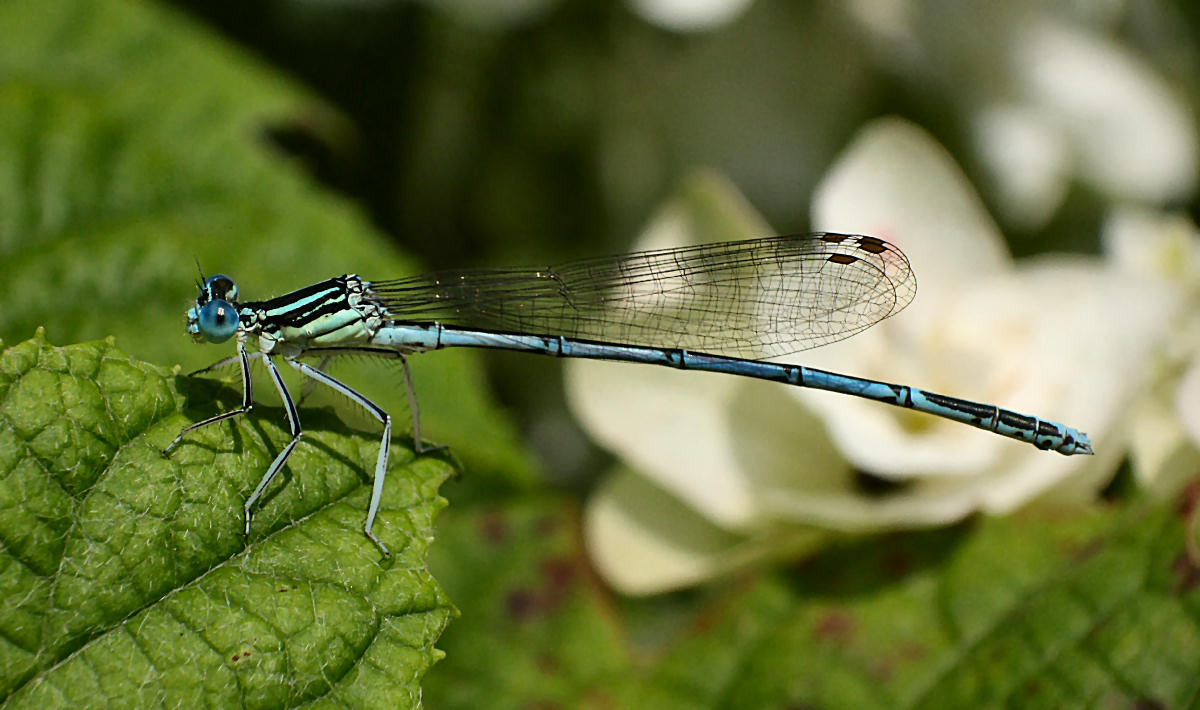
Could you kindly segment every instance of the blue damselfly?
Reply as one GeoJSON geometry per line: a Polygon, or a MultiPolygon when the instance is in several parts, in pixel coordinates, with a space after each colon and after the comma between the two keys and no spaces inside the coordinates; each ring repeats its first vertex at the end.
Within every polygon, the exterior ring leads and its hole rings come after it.
{"type": "Polygon", "coordinates": [[[404,370],[416,452],[428,452],[421,439],[419,412],[405,355],[449,347],[476,347],[649,364],[743,376],[852,395],[932,414],[1065,454],[1092,454],[1088,436],[1070,427],[997,407],[894,384],[761,359],[782,356],[846,338],[898,313],[915,297],[916,281],[907,258],[895,245],[871,236],[817,233],[647,251],[578,261],[554,267],[441,271],[397,280],[371,281],[352,274],[339,276],[267,301],[240,302],[236,283],[226,275],[201,276],[197,301],[187,314],[188,330],[195,340],[219,343],[236,336],[236,354],[204,370],[239,363],[244,387],[241,407],[186,427],[164,451],[167,455],[189,432],[249,411],[253,403],[250,360],[261,358],[282,399],[292,439],[276,457],[244,505],[245,534],[250,535],[251,510],[299,442],[302,432],[298,410],[273,360],[276,355],[301,374],[346,395],[384,425],[363,532],[387,556],[389,551],[372,531],[386,474],[391,432],[391,416],[371,400],[300,358],[366,354],[398,359],[404,370]]]}

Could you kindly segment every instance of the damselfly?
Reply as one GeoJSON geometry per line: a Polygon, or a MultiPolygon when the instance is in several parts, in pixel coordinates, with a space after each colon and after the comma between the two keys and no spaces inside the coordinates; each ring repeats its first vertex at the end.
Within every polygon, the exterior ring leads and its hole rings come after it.
{"type": "Polygon", "coordinates": [[[915,296],[916,282],[907,257],[893,244],[871,236],[818,233],[648,251],[579,261],[547,268],[481,269],[438,272],[397,280],[369,281],[350,273],[265,301],[239,302],[235,281],[223,274],[201,279],[196,304],[187,312],[188,331],[196,341],[223,342],[236,335],[236,355],[205,369],[240,363],[244,397],[241,407],[186,427],[162,453],[167,454],[190,432],[248,411],[253,405],[250,360],[261,358],[283,401],[292,438],[273,461],[244,505],[245,534],[249,535],[252,509],[300,441],[301,425],[296,406],[276,366],[275,355],[304,375],[347,396],[384,425],[363,532],[387,556],[390,552],[372,531],[386,476],[391,430],[391,416],[362,394],[300,358],[364,353],[398,359],[404,369],[415,449],[424,454],[419,414],[406,354],[451,347],[495,348],[551,355],[641,363],[743,376],[858,396],[943,417],[1064,454],[1092,454],[1088,436],[1070,427],[1000,408],[904,386],[759,359],[786,355],[849,337],[901,311],[915,296]]]}

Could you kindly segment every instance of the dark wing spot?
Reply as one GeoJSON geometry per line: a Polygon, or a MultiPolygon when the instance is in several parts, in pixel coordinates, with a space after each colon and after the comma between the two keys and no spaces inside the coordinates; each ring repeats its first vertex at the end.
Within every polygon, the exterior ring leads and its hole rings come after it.
{"type": "Polygon", "coordinates": [[[837,264],[846,265],[850,265],[860,260],[857,257],[845,254],[832,254],[826,259],[829,261],[837,264]]]}
{"type": "Polygon", "coordinates": [[[874,254],[882,253],[888,250],[888,244],[882,240],[876,237],[864,236],[859,239],[858,243],[861,249],[874,254]]]}

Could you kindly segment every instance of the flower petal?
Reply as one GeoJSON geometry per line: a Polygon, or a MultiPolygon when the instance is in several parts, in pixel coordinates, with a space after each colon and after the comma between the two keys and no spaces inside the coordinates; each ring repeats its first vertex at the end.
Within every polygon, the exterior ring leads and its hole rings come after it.
{"type": "Polygon", "coordinates": [[[928,291],[936,301],[944,291],[954,289],[962,279],[971,280],[1010,269],[1011,260],[1001,234],[959,168],[945,150],[925,132],[901,118],[880,119],[866,125],[825,176],[815,192],[812,209],[814,229],[874,235],[896,243],[905,251],[917,272],[922,291],[928,291]]]}
{"type": "Polygon", "coordinates": [[[1159,202],[1188,196],[1195,187],[1197,148],[1192,117],[1186,106],[1148,66],[1114,42],[1076,26],[1045,20],[1031,23],[1016,37],[1012,59],[1014,72],[1026,97],[1066,131],[1074,148],[1083,176],[1103,191],[1120,198],[1159,202]]]}
{"type": "Polygon", "coordinates": [[[634,11],[648,21],[665,29],[681,32],[697,32],[715,29],[733,20],[745,10],[752,0],[629,0],[634,11]]]}
{"type": "Polygon", "coordinates": [[[1194,444],[1200,447],[1200,358],[1197,358],[1188,370],[1178,388],[1176,394],[1176,406],[1184,427],[1194,444]]]}
{"type": "Polygon", "coordinates": [[[785,531],[762,526],[752,534],[734,534],[716,526],[640,475],[622,470],[609,476],[588,499],[584,520],[584,540],[598,573],[617,591],[631,595],[653,594],[685,587],[740,569],[768,557],[781,556],[790,558],[812,549],[828,537],[828,532],[791,526],[785,531]]]}

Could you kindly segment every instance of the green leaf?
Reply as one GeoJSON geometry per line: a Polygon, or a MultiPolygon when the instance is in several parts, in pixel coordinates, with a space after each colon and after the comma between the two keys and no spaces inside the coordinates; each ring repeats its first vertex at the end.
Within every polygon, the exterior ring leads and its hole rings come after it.
{"type": "Polygon", "coordinates": [[[184,378],[122,354],[111,340],[61,347],[50,346],[40,334],[0,354],[0,551],[0,682],[6,707],[190,706],[201,696],[212,706],[289,707],[313,701],[352,707],[417,707],[423,673],[443,655],[432,646],[455,611],[425,568],[434,517],[444,504],[436,489],[452,471],[447,464],[394,447],[375,531],[394,552],[386,562],[361,532],[379,434],[347,430],[329,411],[304,409],[305,437],[257,509],[249,541],[242,538],[242,503],[288,438],[280,409],[257,407],[249,414],[193,433],[167,459],[159,452],[187,423],[237,405],[241,394],[214,382],[184,378]]]}
{"type": "MultiPolygon", "coordinates": [[[[418,268],[388,247],[379,233],[345,201],[314,187],[299,166],[270,148],[266,130],[275,125],[306,126],[319,135],[340,129],[336,115],[316,98],[218,40],[187,17],[151,3],[122,0],[47,0],[33,3],[0,3],[0,24],[6,35],[0,54],[0,338],[19,343],[43,326],[54,340],[76,342],[114,335],[130,355],[161,364],[181,363],[188,372],[232,354],[232,347],[198,347],[183,332],[184,313],[195,301],[196,261],[209,273],[226,273],[235,279],[245,300],[266,299],[345,272],[372,278],[396,278],[418,268]]],[[[532,467],[513,430],[491,400],[475,353],[460,350],[413,358],[426,438],[450,445],[471,472],[471,486],[494,479],[500,487],[529,485],[532,467]]],[[[402,429],[408,408],[401,376],[376,364],[347,360],[334,373],[392,413],[402,429]]],[[[267,385],[260,399],[278,401],[267,385]]]]}
{"type": "Polygon", "coordinates": [[[1185,551],[1186,522],[1177,511],[1133,505],[1124,510],[1079,511],[982,520],[948,529],[845,540],[793,568],[766,571],[687,592],[641,600],[616,600],[595,583],[580,557],[577,509],[567,500],[549,497],[448,511],[430,565],[463,610],[465,622],[452,625],[440,643],[449,655],[426,680],[426,698],[438,708],[633,707],[661,710],[711,710],[720,708],[1195,707],[1200,693],[1200,569],[1185,551]]]}
{"type": "Polygon", "coordinates": [[[610,703],[613,686],[630,680],[632,665],[604,589],[590,571],[577,534],[577,511],[565,498],[545,497],[447,510],[439,525],[439,544],[431,555],[430,567],[462,610],[464,622],[452,625],[440,643],[448,656],[427,679],[425,691],[431,707],[493,710],[539,708],[621,707],[610,703]]]}
{"type": "Polygon", "coordinates": [[[1194,707],[1200,690],[1200,571],[1185,553],[1183,522],[1174,511],[1141,509],[1119,513],[1099,513],[1052,521],[1009,519],[986,521],[970,534],[946,530],[849,543],[830,550],[794,571],[769,575],[725,600],[719,622],[674,647],[647,677],[617,703],[629,707],[682,708],[763,708],[796,707],[850,708],[1039,707],[1194,707]]]}

